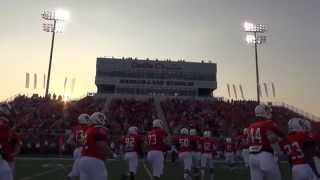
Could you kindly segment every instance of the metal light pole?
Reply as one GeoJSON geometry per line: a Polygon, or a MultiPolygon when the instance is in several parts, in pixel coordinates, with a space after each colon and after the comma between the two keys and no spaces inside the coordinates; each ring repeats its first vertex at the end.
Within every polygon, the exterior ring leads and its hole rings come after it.
{"type": "Polygon", "coordinates": [[[261,92],[260,91],[260,78],[259,71],[258,52],[258,45],[262,44],[266,42],[266,36],[262,35],[259,35],[259,33],[263,33],[266,32],[266,26],[264,25],[258,24],[256,25],[251,23],[245,22],[244,24],[244,28],[245,32],[250,33],[246,35],[246,40],[248,44],[254,44],[255,52],[255,56],[256,74],[256,79],[257,97],[257,102],[260,103],[261,92]]]}
{"type": "Polygon", "coordinates": [[[49,93],[50,82],[52,62],[53,52],[54,47],[55,35],[57,33],[62,33],[64,28],[64,24],[69,18],[69,14],[67,11],[61,10],[58,10],[54,11],[45,11],[42,13],[42,17],[45,21],[43,24],[43,30],[46,32],[52,32],[52,36],[50,54],[49,63],[47,80],[46,85],[45,97],[47,97],[49,93]]]}

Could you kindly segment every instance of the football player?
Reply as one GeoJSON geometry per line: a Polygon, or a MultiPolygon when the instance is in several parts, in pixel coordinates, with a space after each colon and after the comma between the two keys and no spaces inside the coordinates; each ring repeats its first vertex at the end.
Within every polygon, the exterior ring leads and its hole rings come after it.
{"type": "Polygon", "coordinates": [[[147,131],[146,139],[147,151],[148,149],[147,157],[147,161],[151,164],[152,174],[155,180],[159,180],[162,174],[163,174],[164,162],[164,151],[166,151],[168,145],[167,144],[167,138],[168,134],[167,133],[163,128],[162,120],[158,119],[155,119],[152,124],[153,128],[148,132],[147,131]]]}
{"type": "Polygon", "coordinates": [[[0,180],[13,180],[13,176],[12,171],[7,161],[6,159],[5,161],[6,156],[6,152],[9,144],[8,143],[10,131],[9,120],[5,117],[1,116],[0,119],[0,180]]]}
{"type": "Polygon", "coordinates": [[[202,148],[201,163],[201,179],[204,180],[205,176],[205,170],[208,169],[209,169],[210,175],[210,180],[213,180],[214,176],[213,167],[214,169],[213,159],[216,154],[217,147],[217,143],[216,142],[211,136],[211,131],[207,130],[205,132],[204,130],[202,141],[201,139],[203,150],[202,148]]]}
{"type": "Polygon", "coordinates": [[[17,132],[16,132],[14,128],[11,128],[9,132],[8,147],[6,152],[5,153],[5,158],[8,163],[10,168],[11,168],[13,177],[14,179],[16,171],[15,164],[15,160],[16,156],[20,153],[22,142],[20,137],[17,132]]]}
{"type": "Polygon", "coordinates": [[[127,179],[134,180],[137,172],[138,166],[138,157],[142,152],[143,137],[138,134],[138,128],[134,126],[130,127],[129,128],[127,134],[123,139],[122,144],[122,148],[124,152],[124,159],[127,161],[129,169],[129,173],[123,176],[123,179],[127,179]]]}
{"type": "Polygon", "coordinates": [[[284,137],[284,135],[277,125],[271,120],[272,116],[271,108],[267,106],[263,105],[258,105],[255,109],[255,115],[256,117],[255,122],[253,122],[248,126],[248,130],[245,135],[247,137],[249,149],[249,163],[251,180],[281,180],[281,175],[280,170],[278,164],[274,161],[273,150],[271,144],[275,143],[276,139],[280,137],[284,137]],[[271,140],[271,134],[273,138],[271,140]]]}
{"type": "Polygon", "coordinates": [[[293,118],[289,120],[288,125],[289,134],[287,138],[279,143],[284,152],[288,155],[289,159],[292,169],[292,176],[293,180],[312,180],[316,177],[320,177],[316,169],[313,158],[316,154],[316,142],[314,138],[310,132],[311,130],[311,125],[310,121],[304,119],[298,118],[293,118]]]}
{"type": "Polygon", "coordinates": [[[178,150],[179,154],[179,159],[183,162],[184,168],[184,179],[186,180],[190,180],[191,178],[192,159],[191,149],[192,151],[191,144],[191,136],[189,136],[189,131],[187,128],[183,128],[180,130],[180,134],[175,136],[173,142],[174,140],[174,144],[178,150]]]}
{"type": "Polygon", "coordinates": [[[106,118],[104,114],[100,112],[94,112],[90,117],[90,122],[94,124],[94,125],[88,128],[85,133],[84,138],[84,145],[82,151],[82,156],[79,161],[80,180],[107,180],[107,170],[104,161],[111,153],[109,145],[108,135],[107,130],[104,126],[106,122],[106,118]]]}
{"type": "Polygon", "coordinates": [[[320,175],[320,132],[315,132],[313,135],[316,142],[316,154],[314,158],[315,163],[317,170],[317,171],[320,175]]]}
{"type": "Polygon", "coordinates": [[[201,140],[201,136],[199,136],[196,129],[190,129],[191,142],[192,148],[192,164],[194,173],[193,175],[197,177],[200,175],[201,160],[202,144],[201,140]]]}
{"type": "Polygon", "coordinates": [[[245,167],[249,167],[249,157],[248,142],[246,136],[244,134],[248,134],[247,133],[248,129],[246,128],[245,127],[243,131],[243,135],[240,138],[240,145],[242,150],[241,154],[245,165],[245,167]]]}
{"type": "Polygon", "coordinates": [[[224,153],[226,164],[230,166],[228,167],[232,167],[234,163],[235,149],[235,145],[232,141],[232,139],[228,137],[227,139],[226,137],[226,141],[224,145],[225,145],[224,148],[224,153]]]}
{"type": "Polygon", "coordinates": [[[15,115],[15,111],[13,107],[9,104],[4,103],[6,104],[0,104],[0,116],[2,116],[6,119],[8,120],[7,125],[9,128],[9,132],[7,141],[7,145],[5,146],[3,150],[3,154],[5,159],[9,165],[10,169],[11,169],[13,178],[15,177],[15,160],[16,156],[20,153],[22,142],[20,137],[16,131],[16,126],[9,120],[15,115]]]}
{"type": "Polygon", "coordinates": [[[68,140],[69,145],[73,141],[76,147],[73,153],[73,157],[74,161],[73,166],[71,171],[68,175],[68,179],[73,180],[80,176],[80,174],[78,166],[79,163],[78,163],[81,156],[81,152],[84,144],[84,141],[85,133],[89,126],[90,122],[90,116],[87,114],[80,114],[78,118],[78,123],[73,129],[73,130],[72,134],[68,140]]]}

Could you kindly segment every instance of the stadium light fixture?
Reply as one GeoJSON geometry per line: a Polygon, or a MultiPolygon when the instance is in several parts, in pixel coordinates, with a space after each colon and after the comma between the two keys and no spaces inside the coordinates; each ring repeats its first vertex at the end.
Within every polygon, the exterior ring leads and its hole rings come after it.
{"type": "Polygon", "coordinates": [[[65,24],[70,18],[70,16],[69,12],[61,9],[58,9],[54,11],[43,11],[41,15],[43,20],[44,20],[43,27],[43,31],[52,33],[51,47],[50,52],[49,64],[47,81],[46,86],[45,98],[46,97],[47,97],[49,92],[50,82],[51,72],[52,58],[54,45],[55,35],[57,33],[63,33],[65,24]]]}
{"type": "Polygon", "coordinates": [[[265,43],[267,38],[266,37],[265,35],[261,35],[261,34],[266,32],[267,29],[265,25],[261,24],[256,24],[248,22],[245,22],[243,25],[244,31],[248,33],[246,36],[246,42],[249,44],[254,44],[255,50],[255,54],[256,72],[256,77],[257,95],[257,102],[260,103],[260,81],[259,74],[258,55],[258,45],[265,43]]]}
{"type": "Polygon", "coordinates": [[[262,44],[266,42],[266,36],[262,35],[258,35],[256,36],[251,34],[247,34],[246,37],[246,42],[249,44],[253,44],[257,43],[258,44],[262,44]]]}

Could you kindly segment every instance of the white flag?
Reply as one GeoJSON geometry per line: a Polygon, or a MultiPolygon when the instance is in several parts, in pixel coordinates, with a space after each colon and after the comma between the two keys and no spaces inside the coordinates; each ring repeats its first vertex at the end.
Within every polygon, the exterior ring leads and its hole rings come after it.
{"type": "Polygon", "coordinates": [[[26,76],[25,88],[29,89],[27,88],[29,88],[30,80],[30,75],[27,71],[26,76]]]}
{"type": "Polygon", "coordinates": [[[237,99],[238,98],[237,94],[237,90],[235,84],[233,84],[233,88],[235,97],[237,99]]]}

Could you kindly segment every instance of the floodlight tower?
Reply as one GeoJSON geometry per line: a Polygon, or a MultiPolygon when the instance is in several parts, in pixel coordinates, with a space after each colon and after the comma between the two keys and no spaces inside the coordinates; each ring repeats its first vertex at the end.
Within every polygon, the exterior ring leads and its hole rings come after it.
{"type": "Polygon", "coordinates": [[[43,27],[43,31],[52,33],[51,47],[50,52],[49,64],[47,80],[46,86],[45,97],[47,97],[49,92],[50,83],[51,71],[52,59],[54,44],[55,38],[55,34],[58,33],[62,33],[64,30],[64,26],[66,21],[69,20],[69,12],[64,10],[56,10],[54,11],[43,11],[41,15],[42,15],[42,19],[44,20],[43,27]]]}
{"type": "Polygon", "coordinates": [[[247,22],[245,22],[244,25],[244,31],[248,33],[246,36],[246,40],[248,44],[254,44],[255,51],[255,55],[256,73],[256,77],[257,95],[257,102],[260,103],[260,84],[259,73],[258,54],[258,45],[262,44],[266,42],[266,36],[264,35],[260,35],[266,32],[266,26],[261,24],[255,24],[247,22]]]}

